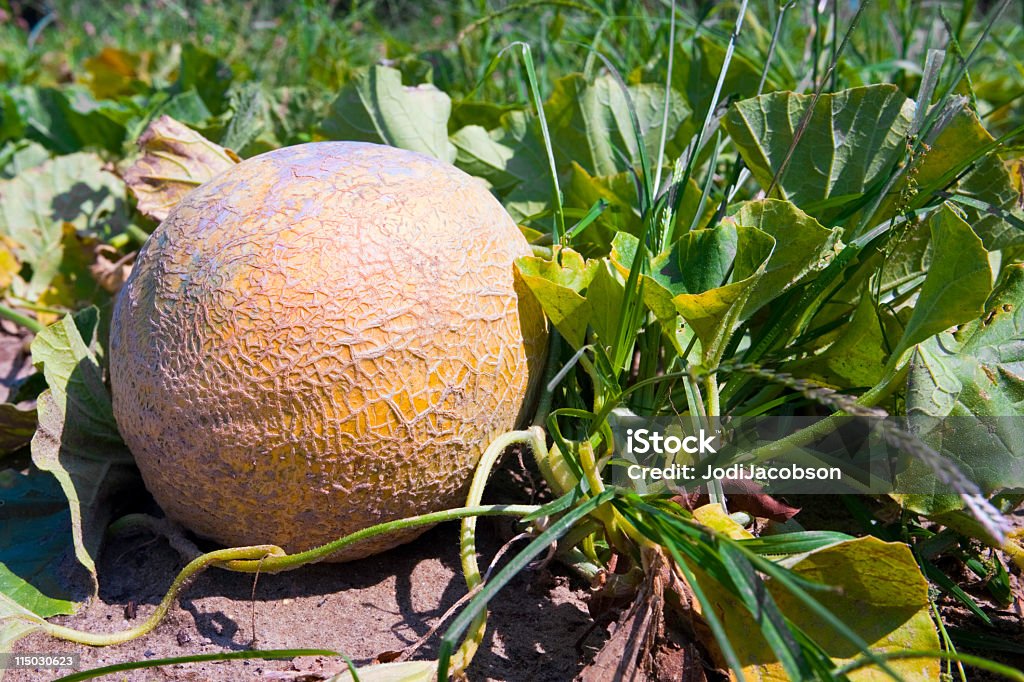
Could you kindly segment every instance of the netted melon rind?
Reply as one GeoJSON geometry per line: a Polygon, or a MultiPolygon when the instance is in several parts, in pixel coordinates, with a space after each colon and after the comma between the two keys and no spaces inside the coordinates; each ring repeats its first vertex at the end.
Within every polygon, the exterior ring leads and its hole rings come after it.
{"type": "MultiPolygon", "coordinates": [[[[188,195],[153,233],[118,299],[113,321],[110,353],[114,416],[151,492],[168,515],[200,535],[227,545],[276,544],[293,553],[376,523],[460,505],[476,462],[491,438],[513,427],[539,376],[546,347],[545,323],[537,302],[514,279],[512,260],[531,251],[513,221],[480,182],[443,162],[415,153],[364,143],[326,142],[286,148],[246,160],[188,195]]],[[[386,549],[416,536],[416,532],[363,543],[334,559],[351,559],[386,549]]]]}

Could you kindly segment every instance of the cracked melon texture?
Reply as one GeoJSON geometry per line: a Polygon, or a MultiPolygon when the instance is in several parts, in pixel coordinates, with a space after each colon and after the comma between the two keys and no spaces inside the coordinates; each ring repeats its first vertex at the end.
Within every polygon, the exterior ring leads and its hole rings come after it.
{"type": "MultiPolygon", "coordinates": [[[[479,181],[441,161],[416,153],[365,143],[323,142],[285,148],[248,159],[188,194],[151,236],[118,299],[113,319],[110,366],[115,418],[148,487],[167,515],[200,535],[227,545],[276,544],[291,552],[307,549],[380,522],[462,505],[475,464],[491,439],[516,426],[540,374],[546,349],[546,326],[539,306],[514,274],[513,259],[531,252],[515,223],[479,181]]],[[[418,531],[372,539],[334,556],[334,561],[362,557],[410,540],[418,531]]]]}

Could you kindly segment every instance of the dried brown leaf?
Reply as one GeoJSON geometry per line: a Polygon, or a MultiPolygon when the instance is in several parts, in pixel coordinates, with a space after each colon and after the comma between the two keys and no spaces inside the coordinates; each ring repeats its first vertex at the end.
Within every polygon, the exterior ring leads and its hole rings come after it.
{"type": "Polygon", "coordinates": [[[173,207],[191,190],[239,162],[238,154],[208,140],[198,133],[168,116],[164,115],[152,121],[138,141],[143,155],[124,171],[123,178],[138,200],[138,210],[157,220],[165,219],[173,207]]]}
{"type": "Polygon", "coordinates": [[[94,251],[95,259],[90,266],[90,272],[103,289],[109,293],[115,294],[120,290],[131,271],[137,252],[131,252],[121,257],[116,250],[108,245],[98,245],[94,251]],[[108,256],[117,256],[116,260],[111,260],[108,256]]]}

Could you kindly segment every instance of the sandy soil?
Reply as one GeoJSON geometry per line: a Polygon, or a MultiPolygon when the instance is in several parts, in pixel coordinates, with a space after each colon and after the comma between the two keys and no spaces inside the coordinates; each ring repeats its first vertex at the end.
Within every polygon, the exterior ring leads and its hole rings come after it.
{"type": "MultiPolygon", "coordinates": [[[[254,590],[252,576],[220,570],[206,571],[180,598],[163,623],[152,634],[124,645],[106,648],[81,647],[35,635],[20,641],[17,652],[81,652],[83,669],[124,661],[248,649],[254,633],[260,648],[324,648],[347,653],[358,663],[369,663],[380,653],[402,649],[424,636],[446,610],[465,593],[458,562],[457,524],[449,524],[431,530],[414,542],[378,556],[352,563],[313,565],[282,574],[259,576],[254,590]]],[[[576,642],[586,635],[592,622],[582,599],[586,587],[555,567],[523,572],[492,605],[487,637],[469,672],[472,680],[572,680],[587,656],[599,646],[605,633],[593,631],[580,651],[576,642]]],[[[137,619],[149,615],[184,562],[164,541],[137,536],[111,541],[101,557],[101,598],[76,616],[54,619],[62,624],[90,631],[117,631],[138,623],[127,618],[134,603],[137,619]]],[[[342,668],[340,659],[306,657],[277,661],[261,660],[187,664],[125,673],[105,678],[130,681],[155,680],[317,680],[342,668]]],[[[486,561],[501,547],[493,521],[481,520],[481,551],[486,561]]],[[[5,682],[48,680],[57,677],[57,672],[41,670],[9,670],[5,682]]],[[[413,658],[431,658],[436,651],[438,633],[413,658]]]]}

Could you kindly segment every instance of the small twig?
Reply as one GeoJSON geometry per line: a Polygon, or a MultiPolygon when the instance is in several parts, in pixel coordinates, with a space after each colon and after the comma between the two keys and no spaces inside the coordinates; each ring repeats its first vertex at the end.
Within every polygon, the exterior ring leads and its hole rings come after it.
{"type": "MultiPolygon", "coordinates": [[[[258,639],[256,631],[256,619],[255,596],[258,580],[261,572],[258,569],[254,574],[250,599],[251,611],[251,629],[252,635],[250,645],[253,648],[258,648],[258,639]]],[[[265,557],[259,561],[261,566],[265,557]]]]}

